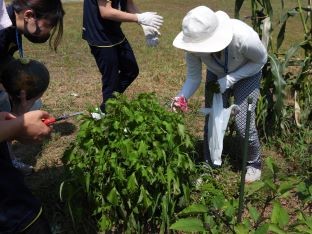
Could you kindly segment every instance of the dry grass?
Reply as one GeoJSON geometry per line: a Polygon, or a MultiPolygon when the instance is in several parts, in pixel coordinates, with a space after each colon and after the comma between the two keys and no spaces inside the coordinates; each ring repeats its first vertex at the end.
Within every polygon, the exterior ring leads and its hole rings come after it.
{"type": "MultiPolygon", "coordinates": [[[[64,3],[66,13],[65,22],[65,29],[63,41],[57,53],[50,51],[47,45],[33,45],[24,40],[25,56],[44,62],[49,69],[51,76],[51,82],[49,88],[42,98],[44,104],[43,109],[47,110],[54,116],[77,111],[85,110],[90,106],[98,106],[101,101],[101,89],[100,74],[93,58],[85,41],[81,39],[82,9],[82,3],[64,3]]],[[[156,48],[146,48],[142,29],[136,24],[123,24],[124,31],[134,49],[140,69],[140,75],[126,92],[129,97],[141,92],[156,92],[159,99],[164,105],[178,92],[184,82],[185,74],[185,65],[183,51],[175,49],[172,45],[172,41],[181,28],[181,21],[186,12],[198,5],[205,5],[208,1],[200,0],[189,1],[175,0],[168,1],[138,0],[137,3],[142,11],[150,10],[159,12],[165,19],[161,32],[160,45],[156,48]]],[[[69,218],[63,212],[58,200],[58,187],[62,179],[63,166],[61,159],[65,149],[74,140],[79,124],[77,120],[73,119],[55,125],[52,139],[41,146],[23,146],[15,144],[16,155],[36,167],[36,173],[27,178],[27,183],[42,200],[55,233],[71,233],[72,231],[69,218]]],[[[193,112],[186,116],[187,123],[196,123],[196,126],[189,129],[200,138],[202,136],[203,118],[197,115],[196,111],[203,103],[203,89],[199,89],[189,103],[193,112]]],[[[221,9],[233,16],[234,10],[234,1],[218,0],[209,1],[211,9],[221,9]]],[[[300,30],[300,27],[294,27],[298,22],[293,21],[288,25],[294,30],[300,30]]],[[[248,15],[249,11],[243,9],[242,16],[248,15]]],[[[285,46],[289,45],[294,38],[289,38],[285,46]]],[[[295,37],[296,32],[290,35],[295,37]]]]}

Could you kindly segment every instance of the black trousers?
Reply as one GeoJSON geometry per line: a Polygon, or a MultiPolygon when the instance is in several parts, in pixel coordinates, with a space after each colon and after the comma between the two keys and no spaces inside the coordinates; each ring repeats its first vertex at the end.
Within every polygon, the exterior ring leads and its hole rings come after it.
{"type": "Polygon", "coordinates": [[[41,215],[32,225],[22,232],[22,234],[52,234],[49,224],[45,218],[41,215]]]}
{"type": "Polygon", "coordinates": [[[139,69],[132,49],[126,38],[121,44],[116,45],[112,47],[100,47],[90,46],[92,53],[96,61],[98,68],[102,75],[102,91],[103,101],[100,107],[103,112],[105,112],[105,103],[108,99],[113,97],[113,92],[123,93],[127,88],[135,79],[139,73],[139,69]]]}

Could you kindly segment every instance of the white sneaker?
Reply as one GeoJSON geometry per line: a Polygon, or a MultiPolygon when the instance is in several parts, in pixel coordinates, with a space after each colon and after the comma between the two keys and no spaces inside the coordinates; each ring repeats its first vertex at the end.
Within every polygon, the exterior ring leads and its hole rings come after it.
{"type": "Polygon", "coordinates": [[[105,115],[105,113],[104,113],[98,108],[96,108],[94,113],[93,111],[91,114],[91,115],[93,119],[98,120],[102,119],[105,115]]]}
{"type": "Polygon", "coordinates": [[[247,166],[247,169],[245,177],[245,183],[251,183],[255,181],[260,180],[261,176],[261,170],[252,166],[247,166]]]}

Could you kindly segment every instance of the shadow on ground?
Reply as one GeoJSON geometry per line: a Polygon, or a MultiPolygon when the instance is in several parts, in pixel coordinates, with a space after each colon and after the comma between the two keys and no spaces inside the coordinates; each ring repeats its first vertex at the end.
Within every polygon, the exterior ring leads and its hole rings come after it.
{"type": "MultiPolygon", "coordinates": [[[[242,146],[238,138],[234,136],[225,136],[224,139],[223,146],[222,159],[222,163],[226,162],[231,165],[233,172],[237,172],[240,171],[241,167],[241,158],[242,146]]],[[[214,166],[211,161],[210,157],[209,152],[205,152],[209,150],[210,149],[204,149],[204,140],[202,139],[198,139],[195,144],[196,151],[197,155],[194,162],[198,163],[207,162],[211,167],[215,167],[214,166]]]]}
{"type": "MultiPolygon", "coordinates": [[[[65,178],[65,170],[63,164],[56,164],[50,163],[45,166],[41,166],[35,168],[35,172],[30,175],[25,177],[25,183],[36,196],[42,202],[44,213],[48,220],[52,229],[52,233],[65,233],[69,234],[74,233],[72,222],[64,203],[60,199],[59,193],[61,184],[65,178]]],[[[23,162],[30,165],[34,166],[37,164],[37,160],[41,160],[46,145],[50,142],[45,142],[42,144],[25,145],[15,141],[12,146],[14,155],[23,162]]],[[[53,133],[60,137],[72,135],[76,130],[76,126],[69,122],[61,122],[53,124],[53,133]]],[[[62,155],[57,156],[61,159],[62,155]]]]}

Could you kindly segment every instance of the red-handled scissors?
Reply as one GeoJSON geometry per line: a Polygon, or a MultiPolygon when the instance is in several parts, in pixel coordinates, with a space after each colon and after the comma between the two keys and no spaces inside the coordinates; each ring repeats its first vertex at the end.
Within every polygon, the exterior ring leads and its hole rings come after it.
{"type": "Polygon", "coordinates": [[[45,119],[42,120],[44,124],[46,124],[48,126],[58,121],[68,119],[70,117],[82,114],[85,112],[82,111],[80,112],[76,112],[69,114],[63,115],[56,118],[52,117],[45,119]]]}

